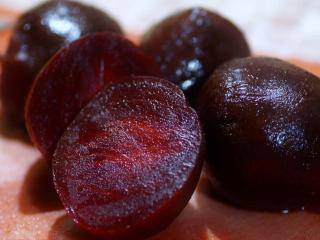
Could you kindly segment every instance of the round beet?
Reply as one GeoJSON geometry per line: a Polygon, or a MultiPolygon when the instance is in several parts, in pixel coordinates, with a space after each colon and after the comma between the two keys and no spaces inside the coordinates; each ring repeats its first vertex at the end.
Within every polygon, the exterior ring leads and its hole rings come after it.
{"type": "Polygon", "coordinates": [[[65,0],[58,0],[54,1],[48,1],[37,6],[23,14],[18,20],[16,24],[6,53],[4,57],[5,61],[2,64],[2,71],[0,91],[2,103],[2,109],[7,120],[16,125],[24,126],[24,113],[25,101],[28,93],[37,74],[47,61],[63,46],[89,33],[96,32],[103,32],[108,31],[118,33],[122,32],[118,23],[105,13],[95,8],[76,2],[65,0]]]}
{"type": "Polygon", "coordinates": [[[151,28],[144,36],[141,45],[143,49],[153,55],[161,67],[162,72],[166,78],[178,85],[187,95],[191,103],[193,103],[203,83],[211,74],[216,67],[225,61],[233,58],[249,56],[250,53],[248,45],[243,35],[237,27],[221,16],[215,13],[202,8],[191,8],[177,13],[165,19],[151,28]]]}
{"type": "MultiPolygon", "coordinates": [[[[202,160],[200,156],[201,133],[197,115],[187,104],[173,107],[159,99],[167,99],[164,92],[158,91],[159,97],[147,99],[144,96],[124,99],[110,99],[110,88],[114,92],[122,92],[121,83],[106,88],[97,94],[80,112],[64,133],[58,144],[52,160],[52,165],[55,187],[67,211],[78,225],[94,234],[110,239],[138,239],[147,237],[160,231],[170,224],[186,205],[193,192],[198,181],[201,170],[202,160]]],[[[153,90],[155,84],[145,79],[145,91],[153,90]]],[[[132,85],[131,94],[135,95],[140,90],[132,85]]],[[[178,95],[180,90],[176,89],[178,95]]]]}
{"type": "Polygon", "coordinates": [[[131,74],[159,75],[159,71],[158,67],[149,56],[145,54],[130,42],[119,35],[108,33],[95,33],[82,38],[72,43],[58,52],[40,72],[30,92],[26,107],[26,111],[25,115],[27,128],[32,141],[39,149],[45,157],[50,158],[62,133],[80,110],[103,86],[116,82],[120,82],[122,78],[131,74]]]}
{"type": "Polygon", "coordinates": [[[320,195],[320,79],[313,75],[295,66],[280,60],[269,58],[245,58],[243,59],[233,60],[219,67],[202,89],[199,101],[199,111],[206,135],[207,149],[207,163],[213,185],[216,191],[226,199],[241,206],[253,208],[276,210],[299,208],[315,205],[319,205],[320,195]]]}

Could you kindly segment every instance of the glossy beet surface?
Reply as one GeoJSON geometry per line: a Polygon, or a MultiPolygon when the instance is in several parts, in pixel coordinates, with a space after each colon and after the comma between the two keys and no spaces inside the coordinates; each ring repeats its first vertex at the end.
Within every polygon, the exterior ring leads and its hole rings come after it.
{"type": "Polygon", "coordinates": [[[217,14],[201,8],[193,8],[175,14],[165,19],[161,22],[151,28],[144,37],[141,46],[145,50],[154,56],[157,62],[160,64],[162,72],[166,78],[177,84],[187,95],[190,101],[193,102],[203,83],[210,75],[217,66],[225,61],[233,58],[249,56],[250,54],[249,48],[244,37],[237,27],[227,20],[217,14]]]}
{"type": "Polygon", "coordinates": [[[68,125],[82,108],[104,85],[121,81],[122,78],[131,74],[159,75],[159,70],[157,65],[153,62],[151,57],[149,57],[127,40],[118,35],[109,33],[98,33],[89,35],[72,43],[57,53],[43,69],[38,76],[29,95],[28,101],[26,107],[26,123],[28,131],[32,141],[47,158],[50,158],[61,135],[68,125]]]}
{"type": "Polygon", "coordinates": [[[26,97],[37,74],[46,62],[63,46],[89,33],[107,31],[121,33],[119,25],[110,17],[103,12],[95,8],[75,2],[65,0],[57,0],[43,3],[32,9],[21,16],[16,23],[10,43],[4,59],[6,59],[3,63],[3,71],[1,79],[1,95],[4,114],[9,122],[23,126],[24,122],[24,109],[26,97]]]}
{"type": "Polygon", "coordinates": [[[205,129],[208,152],[208,167],[213,185],[218,194],[224,197],[228,200],[241,206],[274,210],[292,209],[311,206],[315,204],[319,207],[320,199],[320,91],[320,80],[315,76],[295,66],[280,60],[269,58],[246,58],[231,61],[219,67],[204,86],[200,94],[199,105],[200,116],[205,129]]]}
{"type": "Polygon", "coordinates": [[[165,228],[181,211],[186,205],[194,190],[200,175],[202,162],[200,157],[201,133],[197,115],[194,110],[187,106],[182,92],[170,82],[155,78],[135,77],[128,82],[112,85],[99,92],[77,116],[64,133],[57,146],[52,162],[54,181],[59,196],[71,217],[83,228],[94,234],[103,236],[107,239],[140,239],[151,235],[165,228]],[[130,89],[123,99],[115,97],[123,94],[123,88],[130,89]],[[146,95],[140,93],[143,88],[146,95]],[[160,91],[155,91],[158,86],[160,91]]]}

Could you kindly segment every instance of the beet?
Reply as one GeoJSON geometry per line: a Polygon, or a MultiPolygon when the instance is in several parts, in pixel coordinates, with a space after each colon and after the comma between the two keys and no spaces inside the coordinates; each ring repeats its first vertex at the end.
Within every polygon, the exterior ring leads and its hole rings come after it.
{"type": "Polygon", "coordinates": [[[207,162],[210,178],[216,192],[230,202],[243,207],[273,210],[284,210],[315,206],[319,206],[320,194],[320,124],[320,79],[314,75],[286,62],[277,59],[253,57],[233,60],[219,67],[204,86],[200,94],[198,110],[205,130],[207,146],[207,162]]]}
{"type": "MultiPolygon", "coordinates": [[[[173,221],[186,205],[192,194],[198,181],[201,172],[202,160],[200,152],[201,144],[201,132],[197,115],[194,110],[181,102],[184,98],[181,91],[173,86],[157,92],[159,96],[150,98],[138,93],[141,89],[135,87],[138,82],[136,78],[128,82],[129,90],[125,99],[109,97],[123,93],[123,83],[118,83],[107,87],[97,94],[80,112],[69,126],[60,139],[52,160],[52,165],[55,187],[70,216],[83,228],[96,235],[102,236],[108,239],[138,239],[150,236],[162,230],[173,221]],[[180,102],[179,106],[171,106],[168,101],[161,101],[169,97],[165,90],[177,98],[174,102],[180,102]]],[[[148,78],[140,77],[143,82],[145,93],[154,91],[155,83],[148,78]]],[[[159,80],[158,85],[164,84],[163,80],[159,80]]]]}
{"type": "Polygon", "coordinates": [[[211,11],[201,8],[192,8],[175,13],[152,27],[144,36],[141,45],[144,50],[152,55],[159,64],[162,72],[165,77],[180,87],[185,93],[193,105],[202,85],[212,73],[217,66],[224,62],[233,58],[245,57],[250,55],[250,51],[247,43],[241,31],[232,23],[223,17],[211,11]]]}
{"type": "Polygon", "coordinates": [[[72,43],[58,52],[41,71],[38,76],[29,95],[28,101],[26,105],[26,123],[28,131],[32,141],[38,148],[46,158],[50,159],[51,156],[61,135],[75,116],[102,87],[109,84],[122,81],[121,79],[131,74],[142,75],[160,75],[158,67],[151,58],[127,40],[118,35],[109,33],[98,33],[91,34],[72,43]]]}

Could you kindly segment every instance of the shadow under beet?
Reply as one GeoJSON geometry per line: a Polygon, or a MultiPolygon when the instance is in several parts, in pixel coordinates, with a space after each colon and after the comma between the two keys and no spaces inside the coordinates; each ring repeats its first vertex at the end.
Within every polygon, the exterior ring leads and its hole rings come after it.
{"type": "Polygon", "coordinates": [[[19,126],[9,122],[5,117],[0,108],[0,135],[8,139],[17,140],[23,142],[23,143],[31,145],[31,142],[26,129],[25,126],[19,126]]]}
{"type": "Polygon", "coordinates": [[[65,214],[56,220],[56,221],[51,228],[48,235],[48,240],[56,240],[60,239],[67,240],[98,240],[99,238],[93,236],[87,232],[78,227],[67,214],[65,214]]]}
{"type": "MultiPolygon", "coordinates": [[[[207,240],[215,238],[228,239],[230,228],[235,228],[238,226],[232,220],[232,214],[237,210],[216,200],[212,195],[211,189],[208,180],[201,177],[194,200],[196,205],[189,203],[178,217],[163,231],[147,239],[150,240],[186,240],[184,239],[193,240],[207,240]]],[[[60,239],[69,240],[97,240],[98,238],[91,235],[80,228],[75,224],[69,216],[65,214],[56,220],[56,221],[52,226],[48,236],[48,240],[56,240],[60,239]]],[[[233,240],[237,238],[229,238],[233,240]]]]}
{"type": "MultiPolygon", "coordinates": [[[[199,210],[195,208],[189,203],[177,219],[173,223],[169,225],[166,229],[151,237],[147,240],[197,240],[201,239],[203,240],[207,240],[207,227],[203,218],[203,216],[199,210]]],[[[79,227],[73,221],[67,214],[65,214],[56,220],[52,226],[49,232],[48,236],[48,240],[56,240],[60,239],[67,240],[99,240],[100,238],[92,235],[79,227]]],[[[133,239],[132,237],[127,239],[133,239]]],[[[107,239],[101,238],[105,240],[107,239]]]]}
{"type": "Polygon", "coordinates": [[[43,159],[38,159],[30,168],[25,177],[20,194],[19,199],[19,207],[21,212],[25,214],[34,214],[42,212],[55,211],[53,210],[63,209],[63,207],[54,188],[53,180],[52,179],[51,170],[47,161],[43,159]]]}

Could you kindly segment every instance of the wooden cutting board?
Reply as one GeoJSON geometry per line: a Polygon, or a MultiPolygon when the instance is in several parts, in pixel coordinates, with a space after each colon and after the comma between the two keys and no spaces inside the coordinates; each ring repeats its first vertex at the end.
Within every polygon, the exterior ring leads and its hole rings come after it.
{"type": "MultiPolygon", "coordinates": [[[[79,229],[65,213],[54,191],[49,168],[38,152],[28,141],[24,134],[14,129],[9,129],[4,126],[0,115],[0,239],[7,240],[81,240],[95,239],[79,229]]],[[[285,214],[259,212],[237,209],[216,200],[213,196],[208,183],[206,179],[202,178],[194,195],[182,213],[166,230],[150,239],[155,240],[237,240],[241,239],[248,240],[259,240],[263,239],[274,240],[282,239],[291,240],[320,240],[320,214],[305,212],[296,212],[285,214]]],[[[320,76],[320,65],[311,63],[296,59],[293,62],[315,73],[320,76]]],[[[0,36],[0,49],[4,50],[10,31],[1,31],[0,36]]]]}

